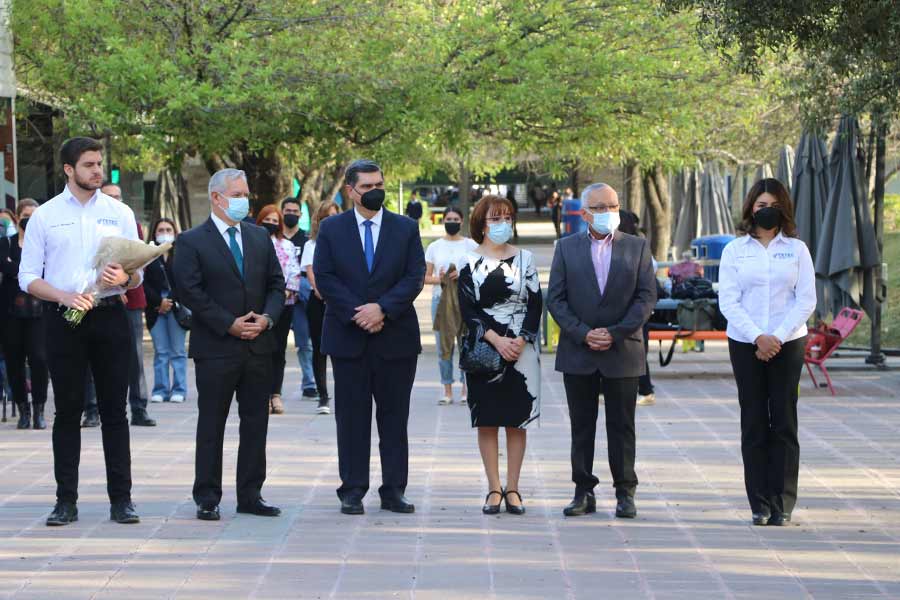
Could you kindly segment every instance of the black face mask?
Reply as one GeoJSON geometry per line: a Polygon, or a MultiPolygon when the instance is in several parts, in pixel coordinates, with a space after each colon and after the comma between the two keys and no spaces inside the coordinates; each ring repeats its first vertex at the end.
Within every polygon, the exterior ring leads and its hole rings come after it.
{"type": "Polygon", "coordinates": [[[19,225],[24,233],[30,217],[23,217],[25,218],[20,219],[19,224],[19,225]]]}
{"type": "Polygon", "coordinates": [[[286,214],[284,217],[284,224],[288,229],[292,229],[298,225],[300,217],[298,215],[290,214],[286,214]]]}
{"type": "Polygon", "coordinates": [[[383,205],[385,197],[385,190],[376,188],[365,192],[367,193],[361,195],[361,202],[364,208],[371,211],[378,211],[383,205]]]}
{"type": "Polygon", "coordinates": [[[265,222],[261,225],[268,231],[270,235],[275,235],[279,230],[279,226],[276,224],[265,222]]]}
{"type": "Polygon", "coordinates": [[[765,230],[770,230],[779,226],[781,221],[781,215],[778,209],[770,206],[759,209],[753,215],[753,220],[756,226],[765,230]]]}
{"type": "Polygon", "coordinates": [[[461,228],[461,223],[455,222],[445,222],[444,224],[445,230],[447,234],[453,236],[459,233],[461,228]]]}

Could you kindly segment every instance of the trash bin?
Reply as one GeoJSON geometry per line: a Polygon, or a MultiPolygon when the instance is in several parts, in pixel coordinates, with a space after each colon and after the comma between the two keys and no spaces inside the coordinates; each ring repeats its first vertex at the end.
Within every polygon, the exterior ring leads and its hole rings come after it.
{"type": "MultiPolygon", "coordinates": [[[[734,235],[727,234],[723,235],[716,235],[697,238],[691,242],[691,246],[697,259],[706,260],[720,260],[725,246],[736,237],[734,235]]],[[[714,266],[704,265],[704,277],[714,283],[718,282],[719,270],[718,264],[714,266]]]]}
{"type": "Polygon", "coordinates": [[[561,234],[562,237],[573,234],[583,232],[587,230],[587,224],[583,219],[581,215],[581,200],[577,198],[563,200],[562,211],[562,218],[563,230],[561,234]]]}

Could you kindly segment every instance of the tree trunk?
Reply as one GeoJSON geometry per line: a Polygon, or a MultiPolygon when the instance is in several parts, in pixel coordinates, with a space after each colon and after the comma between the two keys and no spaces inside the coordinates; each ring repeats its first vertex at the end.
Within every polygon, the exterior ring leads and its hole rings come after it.
{"type": "Polygon", "coordinates": [[[639,165],[636,161],[629,161],[624,167],[625,191],[625,205],[626,209],[636,214],[639,219],[643,214],[643,203],[641,195],[641,191],[642,183],[639,165]]]}
{"type": "Polygon", "coordinates": [[[670,223],[671,199],[666,176],[661,166],[657,165],[643,173],[642,178],[644,197],[647,203],[651,220],[649,231],[650,235],[651,251],[658,260],[666,260],[670,243],[671,227],[670,223]]]}
{"type": "Polygon", "coordinates": [[[252,198],[252,214],[257,214],[261,208],[269,204],[278,204],[292,193],[290,178],[279,155],[275,149],[268,149],[261,151],[248,151],[244,150],[241,154],[241,169],[245,171],[252,198]]]}
{"type": "Polygon", "coordinates": [[[464,161],[459,161],[459,207],[465,217],[462,226],[463,235],[469,236],[469,222],[468,215],[470,214],[471,194],[471,181],[472,173],[467,167],[464,161]]]}
{"type": "Polygon", "coordinates": [[[886,159],[886,139],[889,128],[883,119],[879,118],[877,122],[877,130],[875,146],[875,156],[874,215],[874,222],[879,260],[874,272],[876,301],[874,314],[871,319],[871,341],[870,354],[865,361],[880,367],[884,367],[885,359],[881,349],[882,310],[885,297],[885,290],[884,275],[882,267],[883,257],[884,207],[886,159]]]}

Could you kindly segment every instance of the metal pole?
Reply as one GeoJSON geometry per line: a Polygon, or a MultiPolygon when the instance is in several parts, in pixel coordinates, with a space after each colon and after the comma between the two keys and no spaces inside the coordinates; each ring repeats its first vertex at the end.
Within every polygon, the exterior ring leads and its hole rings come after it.
{"type": "Polygon", "coordinates": [[[871,346],[870,353],[865,362],[874,365],[879,368],[886,368],[884,355],[881,348],[882,309],[885,298],[885,285],[882,272],[883,252],[885,176],[885,162],[887,126],[882,117],[878,116],[876,143],[874,202],[874,221],[879,260],[874,272],[876,302],[874,314],[871,319],[871,346]]]}

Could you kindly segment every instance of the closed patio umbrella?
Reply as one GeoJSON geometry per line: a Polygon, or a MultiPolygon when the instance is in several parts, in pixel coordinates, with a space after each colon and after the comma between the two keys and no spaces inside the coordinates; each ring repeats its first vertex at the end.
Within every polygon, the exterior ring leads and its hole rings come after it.
{"type": "Polygon", "coordinates": [[[859,145],[860,135],[858,121],[853,117],[846,116],[841,119],[832,147],[829,164],[831,177],[829,194],[823,218],[821,234],[818,244],[815,265],[817,275],[828,279],[828,302],[834,315],[844,306],[860,307],[870,316],[874,314],[875,304],[873,269],[878,264],[878,252],[874,228],[866,196],[865,167],[865,157],[859,145]]]}
{"type": "MultiPolygon", "coordinates": [[[[797,149],[793,170],[793,179],[791,188],[798,235],[808,245],[814,264],[816,259],[830,183],[826,144],[816,133],[804,132],[797,149]]],[[[817,277],[817,301],[816,316],[817,320],[824,319],[829,312],[826,279],[817,277]]]]}
{"type": "Polygon", "coordinates": [[[784,145],[779,153],[779,159],[775,174],[775,178],[779,180],[787,189],[790,194],[793,182],[793,170],[795,159],[795,154],[790,145],[784,145]]]}
{"type": "Polygon", "coordinates": [[[700,235],[705,236],[727,234],[732,234],[734,231],[726,194],[725,180],[717,163],[710,162],[705,165],[701,178],[700,193],[700,218],[701,222],[700,235]]]}
{"type": "Polygon", "coordinates": [[[700,206],[700,168],[698,163],[697,169],[685,169],[681,176],[681,181],[679,187],[680,203],[672,244],[675,248],[675,260],[679,259],[684,251],[689,250],[691,241],[701,235],[700,206]]]}

